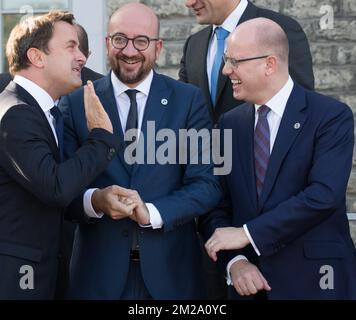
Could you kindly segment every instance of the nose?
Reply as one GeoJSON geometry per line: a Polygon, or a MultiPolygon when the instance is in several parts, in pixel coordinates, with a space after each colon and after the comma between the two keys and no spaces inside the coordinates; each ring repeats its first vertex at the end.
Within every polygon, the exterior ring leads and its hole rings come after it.
{"type": "Polygon", "coordinates": [[[196,0],[185,0],[185,6],[189,8],[193,8],[192,7],[196,2],[196,0]]]}
{"type": "Polygon", "coordinates": [[[126,55],[127,56],[132,56],[137,55],[138,51],[135,47],[134,48],[133,42],[132,40],[128,40],[128,42],[125,48],[122,49],[122,53],[126,55]]]}
{"type": "Polygon", "coordinates": [[[223,66],[222,73],[226,76],[227,76],[231,75],[232,71],[232,69],[228,61],[226,64],[225,62],[224,68],[223,66]]]}
{"type": "Polygon", "coordinates": [[[87,60],[86,56],[79,50],[79,49],[78,47],[77,52],[76,60],[80,62],[81,65],[85,65],[87,60]]]}

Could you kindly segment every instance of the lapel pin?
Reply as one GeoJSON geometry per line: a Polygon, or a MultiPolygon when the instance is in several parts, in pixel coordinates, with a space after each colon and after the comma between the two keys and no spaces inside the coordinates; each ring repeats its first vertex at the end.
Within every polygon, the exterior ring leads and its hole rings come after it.
{"type": "Polygon", "coordinates": [[[166,99],[162,99],[161,102],[162,105],[166,106],[168,104],[168,100],[166,99]]]}
{"type": "Polygon", "coordinates": [[[300,124],[299,122],[298,122],[294,124],[294,129],[299,129],[301,125],[300,124]]]}

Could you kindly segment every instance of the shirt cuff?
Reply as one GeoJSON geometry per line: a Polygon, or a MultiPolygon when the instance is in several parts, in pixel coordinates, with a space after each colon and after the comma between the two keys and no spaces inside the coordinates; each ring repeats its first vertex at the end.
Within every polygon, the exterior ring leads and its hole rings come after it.
{"type": "Polygon", "coordinates": [[[246,224],[244,224],[243,227],[247,237],[252,245],[257,255],[259,256],[261,255],[260,252],[254,242],[250,234],[246,224]]]}
{"type": "Polygon", "coordinates": [[[230,269],[233,264],[234,263],[240,260],[249,260],[243,255],[238,255],[229,262],[226,268],[226,282],[228,286],[231,285],[233,285],[233,283],[231,279],[230,269]]]}
{"type": "Polygon", "coordinates": [[[89,189],[84,193],[83,202],[84,211],[87,216],[91,218],[102,218],[104,214],[103,212],[96,213],[92,205],[92,200],[91,202],[92,194],[99,188],[91,188],[93,189],[89,189]]]}
{"type": "Polygon", "coordinates": [[[150,224],[148,225],[139,225],[142,227],[152,227],[152,229],[158,229],[162,228],[163,224],[163,221],[161,216],[157,208],[151,203],[146,203],[146,206],[149,212],[150,220],[150,224]]]}

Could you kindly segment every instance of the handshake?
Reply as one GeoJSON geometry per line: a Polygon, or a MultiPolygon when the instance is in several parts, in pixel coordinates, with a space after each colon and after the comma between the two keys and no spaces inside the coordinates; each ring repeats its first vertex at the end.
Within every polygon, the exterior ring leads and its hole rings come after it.
{"type": "Polygon", "coordinates": [[[150,219],[149,212],[146,205],[142,200],[137,191],[124,188],[116,185],[113,185],[103,189],[97,189],[93,194],[91,199],[93,208],[97,213],[103,213],[115,220],[122,219],[127,217],[135,221],[141,225],[145,225],[150,224],[150,219]]]}

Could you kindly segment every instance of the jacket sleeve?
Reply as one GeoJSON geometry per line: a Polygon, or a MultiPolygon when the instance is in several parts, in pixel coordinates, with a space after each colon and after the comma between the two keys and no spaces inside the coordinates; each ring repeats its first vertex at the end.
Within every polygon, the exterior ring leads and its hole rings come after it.
{"type": "Polygon", "coordinates": [[[54,159],[50,145],[50,137],[45,136],[45,123],[32,108],[26,105],[18,105],[10,108],[2,118],[0,128],[0,164],[7,174],[27,190],[46,204],[61,207],[66,207],[99,173],[103,171],[116,153],[118,147],[113,135],[102,129],[96,129],[92,130],[85,144],[77,151],[73,157],[61,163],[57,163],[54,159]]]}

